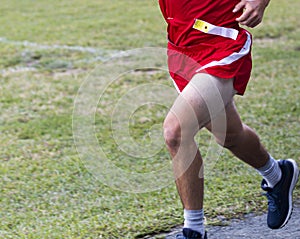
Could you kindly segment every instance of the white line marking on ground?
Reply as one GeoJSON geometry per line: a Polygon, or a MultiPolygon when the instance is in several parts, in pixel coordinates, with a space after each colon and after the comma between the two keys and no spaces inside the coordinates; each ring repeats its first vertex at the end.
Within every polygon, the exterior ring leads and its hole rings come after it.
{"type": "Polygon", "coordinates": [[[19,66],[15,67],[11,67],[1,70],[0,73],[2,76],[7,76],[14,73],[27,72],[37,71],[37,69],[33,67],[22,67],[19,66]]]}
{"type": "MultiPolygon", "coordinates": [[[[103,62],[113,57],[117,57],[121,55],[126,54],[125,51],[109,50],[91,47],[77,46],[60,45],[56,44],[52,45],[42,44],[37,43],[28,41],[17,41],[8,39],[4,37],[0,37],[0,43],[2,43],[15,46],[23,46],[27,48],[33,48],[39,50],[57,50],[55,49],[62,50],[75,51],[85,53],[89,53],[94,55],[90,58],[86,58],[75,61],[73,62],[82,63],[91,63],[99,61],[103,62]]],[[[33,67],[28,67],[16,66],[18,67],[13,67],[2,70],[0,72],[1,75],[8,75],[6,74],[21,72],[36,71],[37,69],[33,67]]]]}
{"type": "Polygon", "coordinates": [[[59,49],[64,50],[77,51],[86,53],[99,54],[107,54],[109,55],[117,53],[119,51],[106,50],[97,48],[89,47],[78,46],[58,45],[59,44],[49,45],[41,44],[33,42],[25,41],[20,41],[10,40],[4,37],[0,37],[0,42],[17,46],[22,46],[35,48],[40,49],[44,49],[48,50],[59,49]]]}

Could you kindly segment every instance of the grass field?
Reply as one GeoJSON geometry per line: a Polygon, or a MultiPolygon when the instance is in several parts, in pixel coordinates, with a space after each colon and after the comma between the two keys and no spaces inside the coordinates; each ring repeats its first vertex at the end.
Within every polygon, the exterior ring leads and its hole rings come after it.
{"type": "MultiPolygon", "coordinates": [[[[77,153],[73,138],[72,121],[75,97],[82,83],[96,66],[103,64],[102,60],[123,50],[145,47],[165,47],[165,25],[159,11],[156,1],[113,0],[33,1],[2,0],[0,8],[0,112],[0,238],[136,238],[166,230],[182,223],[182,211],[174,184],[171,179],[167,186],[151,192],[133,193],[118,190],[102,183],[87,169],[77,153]]],[[[251,82],[245,96],[236,98],[238,107],[245,122],[256,129],[265,145],[275,158],[292,157],[300,164],[300,87],[299,80],[300,64],[300,2],[296,0],[278,0],[271,3],[266,13],[264,23],[256,29],[251,30],[254,36],[254,69],[251,82]]],[[[205,203],[205,210],[208,224],[220,224],[220,216],[231,218],[251,212],[262,213],[266,208],[266,199],[260,195],[260,178],[256,172],[232,157],[229,153],[222,151],[221,160],[207,173],[205,203]]],[[[95,119],[98,139],[109,159],[123,171],[145,173],[158,170],[169,162],[169,156],[164,148],[154,157],[136,159],[122,153],[111,136],[109,114],[113,106],[126,90],[136,87],[140,84],[154,81],[167,86],[171,85],[164,72],[141,71],[137,74],[121,76],[118,84],[111,85],[104,101],[100,102],[95,119]]],[[[150,142],[144,134],[154,124],[161,124],[167,108],[148,105],[135,114],[130,124],[130,129],[136,139],[144,138],[144,147],[150,142]]],[[[209,136],[205,132],[198,136],[201,149],[205,152],[209,136]]],[[[294,195],[300,199],[300,185],[294,195]]]]}

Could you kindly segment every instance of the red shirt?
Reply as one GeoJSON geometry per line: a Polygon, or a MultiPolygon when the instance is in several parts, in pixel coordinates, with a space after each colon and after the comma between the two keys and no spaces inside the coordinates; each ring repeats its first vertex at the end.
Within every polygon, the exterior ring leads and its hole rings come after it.
{"type": "Polygon", "coordinates": [[[202,20],[217,26],[239,29],[238,23],[235,19],[239,17],[242,12],[232,13],[233,10],[236,4],[240,3],[240,0],[159,0],[160,7],[164,17],[168,25],[168,36],[170,41],[176,45],[181,46],[195,45],[202,42],[211,40],[215,42],[228,40],[221,37],[203,33],[193,28],[193,25],[196,19],[202,20]]]}

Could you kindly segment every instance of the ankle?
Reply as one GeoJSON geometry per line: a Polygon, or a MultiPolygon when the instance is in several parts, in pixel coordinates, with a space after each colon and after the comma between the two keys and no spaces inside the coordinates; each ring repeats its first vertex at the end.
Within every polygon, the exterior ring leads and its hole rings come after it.
{"type": "Polygon", "coordinates": [[[184,209],[184,228],[187,228],[200,233],[202,235],[204,235],[205,231],[204,226],[204,214],[203,209],[199,210],[188,210],[184,209]]]}
{"type": "Polygon", "coordinates": [[[267,163],[262,167],[256,170],[263,176],[263,177],[266,181],[268,185],[268,187],[272,188],[280,181],[282,174],[281,170],[277,161],[271,156],[270,157],[267,163]]]}

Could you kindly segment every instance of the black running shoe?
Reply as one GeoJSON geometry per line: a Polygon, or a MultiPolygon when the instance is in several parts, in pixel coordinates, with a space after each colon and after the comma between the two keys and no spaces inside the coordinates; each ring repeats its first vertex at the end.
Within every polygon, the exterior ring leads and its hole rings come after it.
{"type": "Polygon", "coordinates": [[[205,232],[204,238],[200,233],[187,228],[183,228],[183,230],[181,234],[176,235],[176,239],[207,239],[207,233],[205,232]]]}
{"type": "Polygon", "coordinates": [[[298,180],[299,170],[295,161],[291,159],[283,160],[278,161],[280,167],[282,171],[282,176],[280,181],[273,188],[269,188],[266,181],[262,180],[261,186],[263,190],[267,192],[266,195],[268,199],[268,208],[267,223],[269,228],[274,229],[278,229],[284,227],[287,223],[292,213],[293,206],[292,203],[292,196],[293,190],[298,180]]]}

